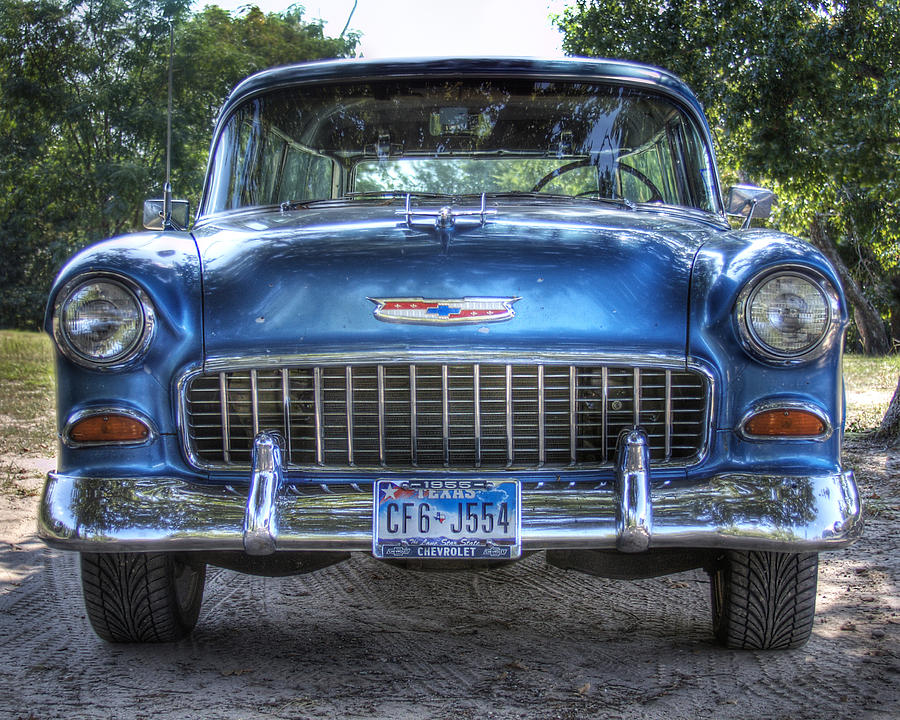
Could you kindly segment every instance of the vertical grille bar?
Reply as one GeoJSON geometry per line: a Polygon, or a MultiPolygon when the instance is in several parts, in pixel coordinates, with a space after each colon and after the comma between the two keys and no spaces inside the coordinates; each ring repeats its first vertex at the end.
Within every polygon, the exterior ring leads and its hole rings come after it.
{"type": "Polygon", "coordinates": [[[569,366],[569,427],[570,457],[570,463],[573,467],[577,462],[577,448],[578,416],[577,412],[578,404],[577,379],[577,370],[576,366],[569,366]]]}
{"type": "Polygon", "coordinates": [[[475,467],[481,467],[482,457],[481,409],[480,388],[480,365],[476,363],[473,367],[473,412],[474,416],[473,423],[475,446],[475,467]]]}
{"type": "Polygon", "coordinates": [[[258,378],[258,374],[257,370],[253,369],[250,374],[251,386],[251,402],[252,424],[252,436],[255,438],[259,431],[259,419],[258,378]]]}
{"type": "Polygon", "coordinates": [[[605,365],[601,370],[602,396],[601,425],[602,445],[602,461],[606,462],[609,456],[608,437],[608,392],[609,388],[608,377],[608,369],[605,365]]]}
{"type": "Polygon", "coordinates": [[[347,457],[349,465],[354,465],[354,406],[352,365],[347,365],[345,369],[346,424],[347,446],[347,457]]]}
{"type": "Polygon", "coordinates": [[[219,387],[221,400],[220,409],[220,414],[222,427],[223,443],[223,458],[226,463],[230,463],[230,449],[231,445],[228,409],[227,379],[225,372],[219,372],[219,387]]]}
{"type": "Polygon", "coordinates": [[[315,443],[316,463],[319,465],[324,465],[324,434],[323,411],[322,382],[322,368],[317,366],[313,370],[314,380],[314,405],[315,427],[315,443]]]}
{"type": "Polygon", "coordinates": [[[539,466],[543,466],[546,461],[545,430],[545,389],[544,366],[538,364],[538,395],[537,399],[538,405],[538,444],[539,466]]]}
{"type": "Polygon", "coordinates": [[[386,462],[385,455],[385,370],[384,365],[379,364],[377,367],[377,393],[378,415],[378,442],[379,462],[381,466],[385,466],[386,462]]]}
{"type": "Polygon", "coordinates": [[[514,441],[513,428],[514,410],[512,390],[512,378],[513,370],[512,365],[508,364],[505,367],[505,394],[506,416],[506,432],[507,454],[507,462],[508,466],[512,464],[514,460],[514,441]]]}
{"type": "Polygon", "coordinates": [[[286,455],[289,463],[292,462],[291,418],[291,403],[289,379],[289,370],[285,368],[281,370],[282,390],[282,399],[286,449],[286,455]]]}
{"type": "Polygon", "coordinates": [[[446,364],[441,365],[441,401],[442,435],[443,461],[444,467],[449,467],[450,463],[449,412],[448,368],[446,364]]]}
{"type": "Polygon", "coordinates": [[[418,440],[417,417],[417,396],[416,373],[416,365],[412,364],[409,367],[409,394],[410,416],[410,447],[411,463],[414,467],[418,466],[418,440]]]}
{"type": "Polygon", "coordinates": [[[641,392],[641,372],[639,368],[634,368],[633,373],[633,424],[635,428],[639,427],[641,423],[641,417],[640,417],[642,393],[641,392]]]}
{"type": "Polygon", "coordinates": [[[671,370],[665,370],[665,417],[664,440],[664,459],[668,462],[671,458],[672,424],[672,374],[671,370]]]}

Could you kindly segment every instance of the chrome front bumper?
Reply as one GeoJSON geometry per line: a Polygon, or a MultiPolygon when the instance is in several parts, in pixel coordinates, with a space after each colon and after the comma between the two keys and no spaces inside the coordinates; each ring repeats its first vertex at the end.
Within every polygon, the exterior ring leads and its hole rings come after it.
{"type": "MultiPolygon", "coordinates": [[[[523,550],[558,549],[617,549],[627,553],[656,548],[723,548],[800,552],[840,548],[856,540],[862,530],[861,507],[852,471],[817,476],[721,474],[694,483],[655,487],[651,484],[646,437],[637,429],[620,438],[615,482],[591,487],[561,483],[525,483],[522,489],[521,532],[523,550]]],[[[38,523],[39,536],[52,547],[88,552],[242,550],[255,556],[281,551],[372,551],[373,499],[369,484],[291,485],[283,483],[278,436],[263,432],[255,442],[253,470],[249,489],[193,483],[177,478],[93,478],[51,473],[43,490],[38,523]]]]}

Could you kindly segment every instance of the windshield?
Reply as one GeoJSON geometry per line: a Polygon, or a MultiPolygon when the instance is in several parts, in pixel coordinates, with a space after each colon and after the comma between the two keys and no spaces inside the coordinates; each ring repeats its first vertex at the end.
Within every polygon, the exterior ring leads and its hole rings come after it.
{"type": "Polygon", "coordinates": [[[588,83],[513,79],[434,79],[305,86],[274,92],[248,101],[229,118],[217,144],[204,213],[254,206],[339,198],[351,193],[403,192],[459,195],[489,193],[541,193],[687,206],[709,211],[716,211],[711,155],[692,119],[672,101],[642,90],[588,83]]]}

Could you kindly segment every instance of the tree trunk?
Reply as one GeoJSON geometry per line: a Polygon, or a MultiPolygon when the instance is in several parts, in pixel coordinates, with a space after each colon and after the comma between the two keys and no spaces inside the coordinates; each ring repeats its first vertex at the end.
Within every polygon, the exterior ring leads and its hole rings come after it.
{"type": "Polygon", "coordinates": [[[837,248],[828,231],[824,217],[820,214],[815,214],[810,230],[810,240],[813,245],[826,255],[837,271],[841,279],[846,297],[853,310],[853,317],[863,345],[864,352],[869,355],[885,355],[891,350],[891,344],[880,314],[868,300],[838,253],[837,248]]]}
{"type": "Polygon", "coordinates": [[[898,385],[877,433],[877,437],[885,439],[892,439],[895,441],[900,441],[900,378],[898,378],[898,385]]]}

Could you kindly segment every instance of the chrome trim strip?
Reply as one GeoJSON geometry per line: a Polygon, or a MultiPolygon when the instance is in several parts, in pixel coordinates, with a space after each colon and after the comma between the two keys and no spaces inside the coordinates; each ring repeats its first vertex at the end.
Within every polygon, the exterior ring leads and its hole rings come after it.
{"type": "Polygon", "coordinates": [[[233,371],[250,368],[264,369],[298,365],[326,365],[423,364],[456,364],[489,363],[519,365],[545,364],[576,365],[619,365],[629,367],[669,367],[675,370],[699,369],[701,365],[695,360],[688,361],[683,354],[661,353],[630,354],[626,353],[599,353],[589,348],[582,350],[561,352],[549,351],[528,352],[524,351],[445,350],[393,351],[374,350],[349,353],[341,351],[288,355],[212,356],[205,361],[202,371],[208,374],[222,370],[233,371]]]}
{"type": "Polygon", "coordinates": [[[476,363],[473,367],[473,418],[475,449],[475,467],[480,469],[482,462],[482,443],[481,420],[481,404],[480,381],[480,365],[476,363]]]}
{"type": "Polygon", "coordinates": [[[577,404],[578,400],[577,385],[577,368],[573,365],[569,365],[569,405],[570,441],[570,465],[577,465],[577,421],[578,411],[577,404]]]}
{"type": "Polygon", "coordinates": [[[417,426],[418,422],[417,403],[417,370],[415,364],[409,364],[409,381],[410,427],[411,463],[414,468],[418,465],[418,431],[417,426]]]}
{"type": "Polygon", "coordinates": [[[385,372],[384,365],[380,364],[377,367],[377,395],[378,417],[378,442],[379,462],[383,467],[386,463],[385,450],[386,435],[385,430],[385,372]]]}
{"type": "Polygon", "coordinates": [[[158,432],[152,420],[142,412],[130,408],[118,406],[86,407],[70,415],[66,421],[61,436],[61,440],[66,447],[75,448],[108,446],[113,447],[139,447],[148,445],[156,441],[158,432]],[[104,415],[119,415],[128,417],[139,422],[147,428],[148,432],[147,438],[137,441],[114,441],[78,442],[71,439],[71,431],[75,424],[85,419],[104,415]]]}
{"type": "Polygon", "coordinates": [[[288,454],[287,460],[289,465],[291,461],[290,454],[293,446],[292,442],[291,423],[291,406],[289,370],[285,368],[281,371],[282,387],[282,397],[285,435],[285,448],[288,454]]]}
{"type": "Polygon", "coordinates": [[[450,432],[449,425],[449,398],[448,375],[448,366],[444,363],[441,367],[441,404],[442,426],[442,440],[443,462],[444,467],[450,467],[450,451],[449,436],[450,432]]]}
{"type": "Polygon", "coordinates": [[[275,552],[278,532],[277,499],[283,483],[281,448],[282,440],[276,433],[264,432],[255,436],[252,453],[252,471],[242,530],[242,547],[248,555],[269,555],[275,552]]]}
{"type": "Polygon", "coordinates": [[[225,372],[218,373],[221,398],[221,413],[223,437],[223,454],[226,463],[230,461],[230,450],[231,444],[229,418],[229,413],[228,408],[229,406],[227,388],[227,377],[225,372]]]}
{"type": "Polygon", "coordinates": [[[636,428],[641,426],[640,410],[642,397],[641,382],[641,372],[639,368],[633,368],[633,396],[632,400],[633,404],[633,423],[636,428]]]}
{"type": "Polygon", "coordinates": [[[511,467],[514,461],[514,435],[513,420],[514,406],[512,393],[513,391],[513,373],[511,364],[506,364],[505,369],[505,397],[507,458],[507,467],[511,467]]]}
{"type": "Polygon", "coordinates": [[[615,480],[617,506],[616,511],[616,547],[620,552],[633,553],[646,551],[650,545],[652,533],[652,513],[650,475],[649,442],[646,433],[638,428],[630,431],[623,431],[618,438],[615,480]]]}
{"type": "Polygon", "coordinates": [[[322,371],[321,367],[316,366],[313,370],[314,382],[314,405],[315,427],[315,441],[316,465],[324,465],[324,437],[322,371]]]}
{"type": "Polygon", "coordinates": [[[808,401],[788,399],[770,398],[753,404],[740,420],[735,431],[744,440],[761,442],[768,441],[780,442],[793,441],[809,441],[824,442],[830,438],[834,430],[833,424],[825,411],[818,406],[808,401]],[[788,410],[804,410],[814,415],[825,424],[825,432],[820,435],[782,436],[762,436],[748,433],[745,428],[748,421],[754,416],[762,412],[781,409],[788,410]]]}
{"type": "Polygon", "coordinates": [[[345,413],[346,419],[347,457],[348,463],[351,467],[354,466],[354,422],[353,424],[354,410],[353,381],[352,367],[348,365],[345,369],[345,413]]]}
{"type": "Polygon", "coordinates": [[[609,387],[608,372],[608,368],[604,366],[601,371],[602,383],[602,399],[601,420],[602,428],[601,432],[602,440],[602,455],[604,463],[609,456],[608,437],[608,393],[609,387]]]}
{"type": "Polygon", "coordinates": [[[545,388],[544,365],[538,365],[537,368],[538,375],[537,380],[537,392],[538,433],[538,467],[542,467],[546,463],[545,414],[545,388]]]}
{"type": "Polygon", "coordinates": [[[255,368],[250,371],[251,399],[252,431],[254,439],[259,433],[259,419],[258,412],[259,408],[258,387],[258,372],[255,368]]]}
{"type": "Polygon", "coordinates": [[[666,368],[665,373],[665,420],[664,441],[665,445],[664,452],[664,461],[667,462],[671,459],[671,448],[672,435],[674,430],[673,425],[672,385],[672,371],[666,368]]]}
{"type": "MultiPolygon", "coordinates": [[[[673,483],[651,489],[653,513],[651,547],[746,549],[794,552],[836,549],[854,542],[862,531],[861,505],[852,470],[814,476],[795,476],[729,473],[685,483],[673,483]]],[[[50,473],[39,505],[38,536],[56,548],[94,552],[212,550],[242,550],[247,491],[239,487],[192,482],[178,478],[88,478],[50,473]]],[[[524,474],[522,494],[522,539],[524,550],[616,548],[616,494],[606,483],[535,483],[524,474]]],[[[283,486],[277,498],[277,550],[372,550],[372,496],[369,483],[335,485],[283,486]]]]}

